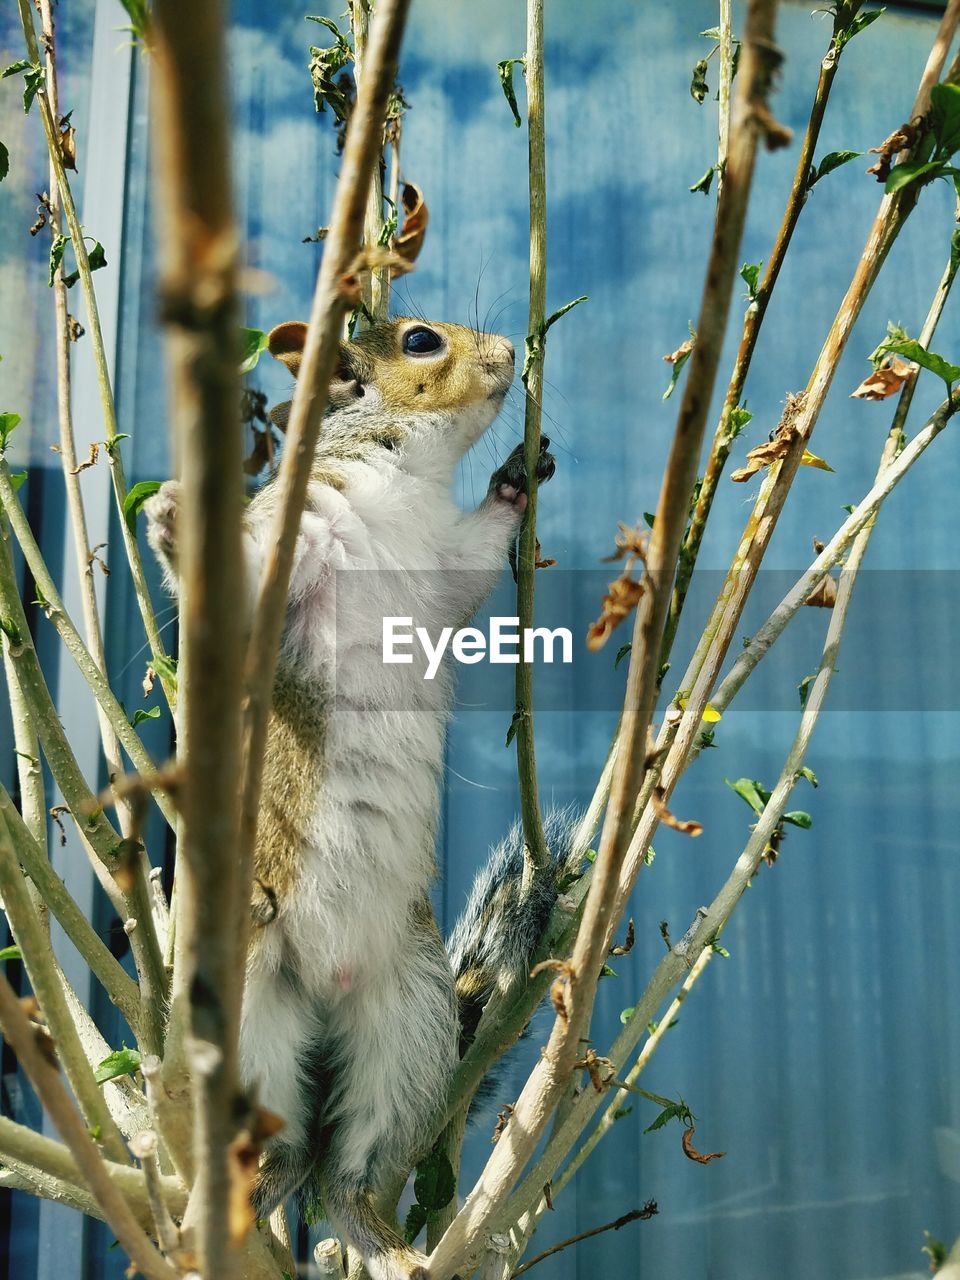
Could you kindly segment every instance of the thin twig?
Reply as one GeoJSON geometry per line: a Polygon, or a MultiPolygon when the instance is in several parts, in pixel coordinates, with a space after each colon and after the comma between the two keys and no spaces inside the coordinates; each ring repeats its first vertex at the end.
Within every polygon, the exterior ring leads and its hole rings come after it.
{"type": "MultiPolygon", "coordinates": [[[[384,228],[382,161],[383,143],[381,132],[380,152],[373,166],[368,187],[363,228],[363,243],[367,246],[377,246],[384,228]]],[[[353,0],[349,7],[350,19],[354,35],[354,77],[358,94],[365,74],[370,23],[373,7],[371,0],[353,0]]],[[[367,273],[362,285],[362,300],[375,324],[388,319],[390,296],[390,269],[385,266],[367,273]]],[[[358,318],[358,330],[362,330],[367,324],[362,312],[358,318]]]]}
{"type": "Polygon", "coordinates": [[[654,1216],[648,1209],[635,1209],[608,1223],[577,1234],[539,1253],[514,1270],[512,1274],[514,1279],[549,1257],[579,1242],[611,1230],[618,1230],[632,1222],[654,1216]]]}
{"type": "MultiPolygon", "coordinates": [[[[126,487],[119,447],[120,436],[106,350],[103,338],[94,286],[83,232],[60,151],[59,132],[47,95],[41,92],[37,100],[50,158],[77,265],[87,316],[87,329],[91,344],[106,434],[105,445],[109,455],[120,526],[137,599],[151,651],[155,658],[165,657],[165,651],[149,592],[135,535],[128,529],[123,513],[126,487]]],[[[29,0],[17,0],[28,56],[32,62],[39,64],[40,56],[29,0]]],[[[164,685],[169,699],[173,692],[164,685]]]]}
{"type": "MultiPolygon", "coordinates": [[[[103,667],[87,647],[68,613],[28,522],[13,484],[8,463],[0,458],[0,503],[7,516],[44,603],[44,611],[52,622],[96,700],[113,740],[121,742],[133,765],[142,775],[156,773],[156,766],[111,689],[103,667]]],[[[176,812],[165,791],[151,787],[151,793],[164,816],[172,826],[176,820],[176,812]]],[[[106,755],[112,781],[118,780],[122,770],[119,759],[106,755]]],[[[118,811],[128,816],[129,806],[117,799],[118,811]]]]}
{"type": "Polygon", "coordinates": [[[19,867],[10,832],[4,818],[0,813],[0,894],[12,933],[21,950],[31,985],[39,1003],[66,1075],[89,1128],[98,1132],[106,1154],[111,1158],[122,1163],[129,1159],[125,1142],[109,1111],[82,1046],[60,984],[49,937],[37,914],[19,867]]]}
{"type": "MultiPolygon", "coordinates": [[[[56,325],[56,374],[60,457],[75,555],[84,631],[92,663],[105,679],[106,660],[94,581],[95,558],[88,535],[75,442],[72,408],[70,321],[62,255],[51,280],[56,325]]],[[[59,130],[59,95],[55,25],[52,0],[39,0],[45,67],[45,89],[51,115],[59,130]]],[[[119,779],[122,769],[117,729],[106,710],[98,702],[97,713],[101,741],[109,780],[119,779]]],[[[49,229],[54,240],[62,231],[61,204],[57,168],[51,155],[49,169],[49,229]]],[[[121,828],[128,837],[136,826],[130,802],[118,796],[115,801],[121,828]]]]}
{"type": "Polygon", "coordinates": [[[138,988],[90,924],[33,838],[5,789],[0,785],[0,814],[10,832],[19,862],[44,902],[99,981],[112,1001],[131,1025],[135,1025],[139,1003],[138,988]]]}
{"type": "MultiPolygon", "coordinates": [[[[682,1005],[689,993],[709,964],[715,953],[711,947],[707,947],[703,951],[684,981],[677,995],[659,1020],[654,1030],[650,1033],[636,1062],[624,1079],[624,1083],[634,1086],[678,1014],[682,1005]]],[[[552,1195],[556,1196],[565,1188],[605,1134],[610,1130],[620,1117],[621,1110],[629,1100],[629,1091],[620,1087],[614,1095],[597,1125],[589,1136],[578,1148],[559,1176],[552,1184],[552,1195]]]]}
{"type": "Polygon", "coordinates": [[[740,405],[746,381],[764,320],[796,227],[809,193],[809,180],[829,97],[838,68],[843,45],[838,43],[838,35],[855,16],[860,4],[856,2],[838,7],[830,45],[820,64],[819,78],[787,202],[773,248],[755,297],[745,311],[740,343],[696,502],[684,537],[661,655],[661,666],[668,661],[714,499],[736,435],[733,414],[740,405]]]}
{"type": "Polygon", "coordinates": [[[732,0],[719,0],[719,63],[718,120],[717,198],[718,202],[722,192],[724,172],[729,145],[730,117],[730,101],[733,73],[732,0]]]}
{"type": "Polygon", "coordinates": [[[157,1052],[163,1041],[163,1002],[166,991],[166,977],[150,911],[140,858],[122,841],[88,787],[64,731],[42,673],[18,590],[5,522],[0,528],[0,604],[8,629],[2,638],[52,773],[74,818],[77,830],[101,884],[122,921],[136,921],[129,934],[140,983],[140,1011],[133,1024],[146,1052],[157,1052]]]}
{"type": "MultiPolygon", "coordinates": [[[[4,1117],[0,1117],[0,1161],[27,1179],[30,1185],[23,1188],[32,1194],[70,1204],[81,1212],[103,1219],[104,1210],[84,1185],[84,1176],[70,1151],[61,1143],[4,1117]]],[[[140,1225],[148,1230],[152,1229],[152,1221],[143,1174],[130,1165],[104,1161],[107,1173],[127,1203],[140,1225]]],[[[186,1202],[186,1191],[176,1178],[161,1177],[163,1196],[172,1213],[182,1215],[186,1202]]]]}
{"type": "Polygon", "coordinates": [[[180,701],[186,739],[182,758],[177,913],[178,967],[173,995],[175,1020],[188,1034],[187,1047],[194,1087],[196,1176],[193,1193],[200,1270],[205,1277],[233,1275],[239,1258],[230,1243],[228,1148],[240,1124],[238,1042],[245,951],[234,924],[248,893],[236,863],[240,829],[236,786],[240,771],[241,684],[245,623],[238,601],[244,600],[241,534],[242,492],[237,281],[238,240],[232,208],[225,12],[216,1],[198,7],[189,0],[157,0],[152,13],[153,68],[152,97],[157,190],[161,193],[161,307],[168,329],[176,445],[182,488],[177,531],[181,595],[181,648],[190,672],[189,694],[180,701]]]}
{"type": "MultiPolygon", "coordinates": [[[[383,126],[389,95],[395,82],[401,40],[410,0],[379,0],[366,53],[366,67],[349,124],[340,173],[311,312],[309,328],[297,382],[276,487],[277,511],[262,572],[245,669],[241,837],[238,859],[240,884],[250,883],[263,769],[263,758],[276,662],[286,613],[285,604],[294,551],[331,376],[338,356],[340,324],[349,303],[340,285],[354,261],[359,246],[371,174],[382,150],[383,126]]],[[[236,930],[246,938],[249,911],[241,909],[236,930]]]]}
{"type": "Polygon", "coordinates": [[[98,1201],[121,1246],[147,1280],[177,1280],[177,1272],[164,1261],[144,1232],[122,1192],[113,1179],[83,1121],[64,1088],[57,1071],[38,1044],[35,1032],[5,976],[0,975],[0,1025],[7,1041],[30,1080],[48,1114],[72,1153],[81,1177],[98,1201]]]}
{"type": "Polygon", "coordinates": [[[519,1096],[512,1121],[497,1145],[470,1197],[431,1257],[431,1274],[441,1280],[475,1265],[499,1205],[530,1158],[554,1106],[561,1097],[587,1031],[597,980],[616,920],[614,908],[621,864],[629,846],[633,805],[643,776],[647,732],[654,704],[660,645],[670,597],[669,585],[683,533],[726,322],[771,69],[775,6],[770,0],[753,0],[747,15],[724,192],[716,222],[695,347],[648,552],[644,595],[639,602],[624,707],[621,740],[600,848],[572,958],[571,977],[563,989],[564,1012],[558,1014],[547,1048],[519,1096]]]}
{"type": "MultiPolygon", "coordinates": [[[[529,213],[529,300],[527,346],[529,358],[525,357],[524,459],[528,500],[521,528],[517,558],[517,610],[521,635],[534,625],[534,599],[537,553],[536,527],[545,345],[547,263],[544,92],[544,0],[527,0],[527,34],[524,67],[527,98],[529,213]]],[[[519,794],[528,873],[544,872],[550,863],[540,808],[535,747],[533,689],[533,664],[521,660],[517,666],[515,680],[515,716],[519,794]]]]}

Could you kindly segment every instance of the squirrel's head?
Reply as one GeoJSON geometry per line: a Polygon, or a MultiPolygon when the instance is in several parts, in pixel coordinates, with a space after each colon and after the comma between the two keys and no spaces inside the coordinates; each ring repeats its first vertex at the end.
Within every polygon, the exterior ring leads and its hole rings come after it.
{"type": "MultiPolygon", "coordinates": [[[[494,421],[514,376],[514,347],[506,338],[478,332],[463,326],[399,317],[372,327],[350,341],[341,342],[338,364],[329,389],[327,415],[321,436],[320,453],[330,457],[366,458],[376,449],[391,450],[399,464],[413,470],[448,471],[494,421]]],[[[297,377],[306,340],[307,324],[290,321],[271,330],[268,350],[297,377]]],[[[273,413],[274,421],[284,429],[290,405],[280,405],[273,413]]]]}

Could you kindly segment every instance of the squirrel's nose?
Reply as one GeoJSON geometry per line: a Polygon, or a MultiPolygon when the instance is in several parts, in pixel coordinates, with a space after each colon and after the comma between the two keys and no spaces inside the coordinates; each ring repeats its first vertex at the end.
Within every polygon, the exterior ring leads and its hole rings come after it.
{"type": "Polygon", "coordinates": [[[489,354],[487,358],[498,361],[509,362],[512,366],[515,362],[515,349],[513,343],[506,338],[498,335],[493,341],[489,349],[489,354]]]}

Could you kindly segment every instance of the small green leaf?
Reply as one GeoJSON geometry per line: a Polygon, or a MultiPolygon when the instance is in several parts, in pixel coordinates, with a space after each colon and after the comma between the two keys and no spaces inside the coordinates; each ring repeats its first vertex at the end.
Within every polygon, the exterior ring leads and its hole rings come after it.
{"type": "Polygon", "coordinates": [[[949,288],[952,281],[960,267],[960,226],[952,233],[950,245],[949,274],[949,282],[944,282],[942,288],[949,288]]]}
{"type": "Polygon", "coordinates": [[[28,59],[22,59],[10,64],[0,72],[0,79],[5,79],[28,69],[33,65],[28,59]]]}
{"type": "Polygon", "coordinates": [[[695,64],[690,85],[690,94],[698,104],[702,104],[709,92],[709,87],[706,80],[706,74],[708,63],[706,59],[701,59],[695,64]]]}
{"type": "Polygon", "coordinates": [[[130,19],[130,30],[136,38],[145,40],[149,31],[150,21],[149,5],[146,0],[119,0],[130,19]]]}
{"type": "Polygon", "coordinates": [[[9,152],[4,143],[0,142],[0,181],[3,181],[7,176],[9,172],[9,152]]]}
{"type": "Polygon", "coordinates": [[[696,342],[696,332],[691,321],[687,323],[690,335],[689,346],[687,350],[678,347],[679,354],[674,353],[675,358],[669,359],[672,366],[670,382],[661,399],[665,401],[670,398],[677,384],[681,372],[691,355],[696,342]]]}
{"type": "MultiPolygon", "coordinates": [[[[108,266],[103,245],[98,241],[94,241],[93,248],[88,251],[88,262],[91,272],[108,266]]],[[[70,273],[64,275],[64,283],[67,288],[71,288],[80,278],[80,271],[78,269],[70,273]]]]}
{"type": "Polygon", "coordinates": [[[916,340],[907,340],[888,343],[885,348],[890,353],[899,355],[934,373],[943,380],[949,390],[960,377],[960,366],[952,365],[940,356],[925,349],[916,340]]]}
{"type": "Polygon", "coordinates": [[[616,977],[618,976],[615,970],[607,964],[604,964],[601,969],[600,974],[600,978],[611,977],[616,977]]]}
{"type": "Polygon", "coordinates": [[[646,511],[642,513],[642,515],[645,522],[650,529],[653,529],[655,524],[655,513],[646,511]]]}
{"type": "Polygon", "coordinates": [[[596,862],[597,856],[597,850],[589,849],[584,855],[586,860],[592,864],[596,862]]]}
{"type": "Polygon", "coordinates": [[[724,782],[742,798],[758,816],[762,813],[771,793],[761,786],[756,780],[741,778],[734,781],[725,778],[724,782]]]}
{"type": "Polygon", "coordinates": [[[888,194],[894,193],[922,179],[929,181],[943,172],[944,164],[940,161],[928,161],[926,162],[905,162],[897,165],[892,168],[886,180],[884,191],[888,194]]]}
{"type": "Polygon", "coordinates": [[[264,332],[257,329],[241,327],[240,332],[241,358],[240,371],[241,375],[249,374],[257,365],[261,354],[268,346],[268,335],[264,332]]]}
{"type": "Polygon", "coordinates": [[[748,291],[746,297],[752,302],[757,300],[757,289],[762,262],[753,264],[749,264],[745,263],[741,266],[739,274],[747,286],[748,291]]]}
{"type": "Polygon", "coordinates": [[[136,517],[147,499],[157,492],[161,486],[161,482],[153,481],[141,481],[134,485],[126,495],[123,505],[123,518],[130,533],[136,534],[136,517]]]}
{"type": "Polygon", "coordinates": [[[931,92],[931,105],[929,121],[936,141],[936,156],[938,160],[947,161],[960,147],[960,85],[942,83],[934,86],[931,92]]]}
{"type": "Polygon", "coordinates": [[[847,150],[842,150],[828,153],[820,162],[819,166],[814,165],[811,169],[807,185],[808,190],[823,178],[840,167],[861,156],[863,153],[847,150]]]}
{"type": "Polygon", "coordinates": [[[735,439],[739,435],[752,419],[754,415],[743,406],[738,406],[731,410],[728,419],[728,430],[731,441],[735,439]]]}
{"type": "Polygon", "coordinates": [[[52,288],[54,284],[56,272],[61,265],[68,238],[61,234],[57,234],[54,238],[51,244],[49,259],[49,264],[48,285],[52,288]]]}
{"type": "Polygon", "coordinates": [[[17,492],[22,486],[26,482],[28,474],[26,470],[16,473],[11,473],[10,478],[14,492],[17,492]]]}
{"type": "Polygon", "coordinates": [[[148,709],[138,709],[135,711],[130,724],[135,728],[145,721],[159,719],[161,714],[161,709],[158,705],[148,709]]]}
{"type": "Polygon", "coordinates": [[[803,766],[798,773],[798,777],[804,777],[815,789],[818,788],[819,784],[816,774],[809,767],[803,766]]]}
{"type": "Polygon", "coordinates": [[[21,415],[11,412],[0,413],[0,452],[6,449],[9,438],[12,432],[21,421],[21,415]]]}
{"type": "Polygon", "coordinates": [[[783,814],[781,821],[804,829],[809,829],[812,825],[812,820],[811,815],[803,811],[791,811],[783,814]]]}
{"type": "Polygon", "coordinates": [[[456,1178],[450,1160],[444,1151],[435,1150],[424,1160],[418,1164],[414,1186],[417,1202],[428,1212],[435,1212],[445,1207],[453,1199],[456,1189],[456,1178]]]}
{"type": "Polygon", "coordinates": [[[620,1022],[625,1025],[633,1015],[635,1010],[635,1006],[630,1006],[622,1010],[619,1016],[620,1022]]]}
{"type": "Polygon", "coordinates": [[[517,709],[513,715],[506,735],[505,746],[509,747],[515,737],[520,725],[526,713],[521,709],[517,709]]]}
{"type": "Polygon", "coordinates": [[[717,167],[711,165],[705,172],[702,177],[689,187],[690,193],[701,193],[708,196],[717,167]]]}
{"type": "Polygon", "coordinates": [[[541,340],[545,337],[550,328],[561,318],[576,306],[588,300],[588,295],[581,295],[568,302],[552,313],[546,320],[540,332],[541,340]]]}
{"type": "Polygon", "coordinates": [[[0,961],[17,960],[21,960],[22,958],[20,947],[16,945],[11,945],[0,949],[0,961]]]}
{"type": "Polygon", "coordinates": [[[729,958],[730,952],[716,941],[711,941],[709,944],[713,953],[718,955],[723,958],[729,958]]]}
{"type": "Polygon", "coordinates": [[[45,68],[33,64],[24,74],[23,104],[24,114],[29,113],[30,109],[37,94],[42,87],[45,76],[45,68]]]}
{"type": "Polygon", "coordinates": [[[514,119],[515,127],[520,128],[522,123],[515,91],[513,79],[513,67],[519,65],[525,68],[525,59],[521,57],[502,60],[497,63],[498,73],[502,90],[510,108],[514,119]]]}
{"type": "Polygon", "coordinates": [[[652,865],[656,856],[654,848],[649,845],[643,856],[643,864],[648,867],[652,865]]]}
{"type": "Polygon", "coordinates": [[[128,1048],[124,1043],[122,1048],[113,1052],[104,1059],[95,1069],[95,1079],[97,1084],[103,1084],[112,1079],[133,1073],[139,1069],[141,1064],[141,1054],[135,1049],[128,1048]]]}
{"type": "Polygon", "coordinates": [[[619,647],[615,660],[615,669],[619,666],[621,662],[630,652],[632,648],[632,644],[629,642],[619,647]]]}
{"type": "Polygon", "coordinates": [[[858,14],[847,28],[836,36],[836,48],[839,53],[847,43],[881,16],[885,9],[880,9],[858,14]]]}
{"type": "Polygon", "coordinates": [[[404,1236],[407,1243],[412,1245],[427,1222],[427,1214],[422,1205],[414,1202],[408,1211],[405,1222],[404,1231],[404,1236]]]}
{"type": "Polygon", "coordinates": [[[843,509],[852,515],[856,511],[856,506],[853,504],[845,504],[842,509],[843,509]]]}
{"type": "Polygon", "coordinates": [[[690,1116],[689,1108],[682,1102],[672,1103],[663,1109],[651,1124],[643,1131],[645,1134],[664,1128],[672,1119],[685,1120],[690,1116]]]}

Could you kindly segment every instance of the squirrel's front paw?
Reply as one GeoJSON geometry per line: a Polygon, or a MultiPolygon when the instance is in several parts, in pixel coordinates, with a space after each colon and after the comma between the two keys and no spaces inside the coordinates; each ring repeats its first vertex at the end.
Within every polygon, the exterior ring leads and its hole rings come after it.
{"type": "MultiPolygon", "coordinates": [[[[527,502],[527,476],[524,458],[524,446],[521,442],[512,452],[504,464],[494,472],[491,478],[489,491],[491,496],[514,507],[520,513],[524,512],[527,502]]],[[[545,483],[553,476],[556,464],[554,456],[549,452],[550,439],[542,435],[536,472],[539,483],[545,483]]]]}
{"type": "Polygon", "coordinates": [[[147,522],[147,540],[152,549],[172,569],[176,569],[177,535],[177,518],[181,495],[181,487],[179,481],[171,480],[164,483],[157,492],[144,503],[144,511],[147,522]]]}

